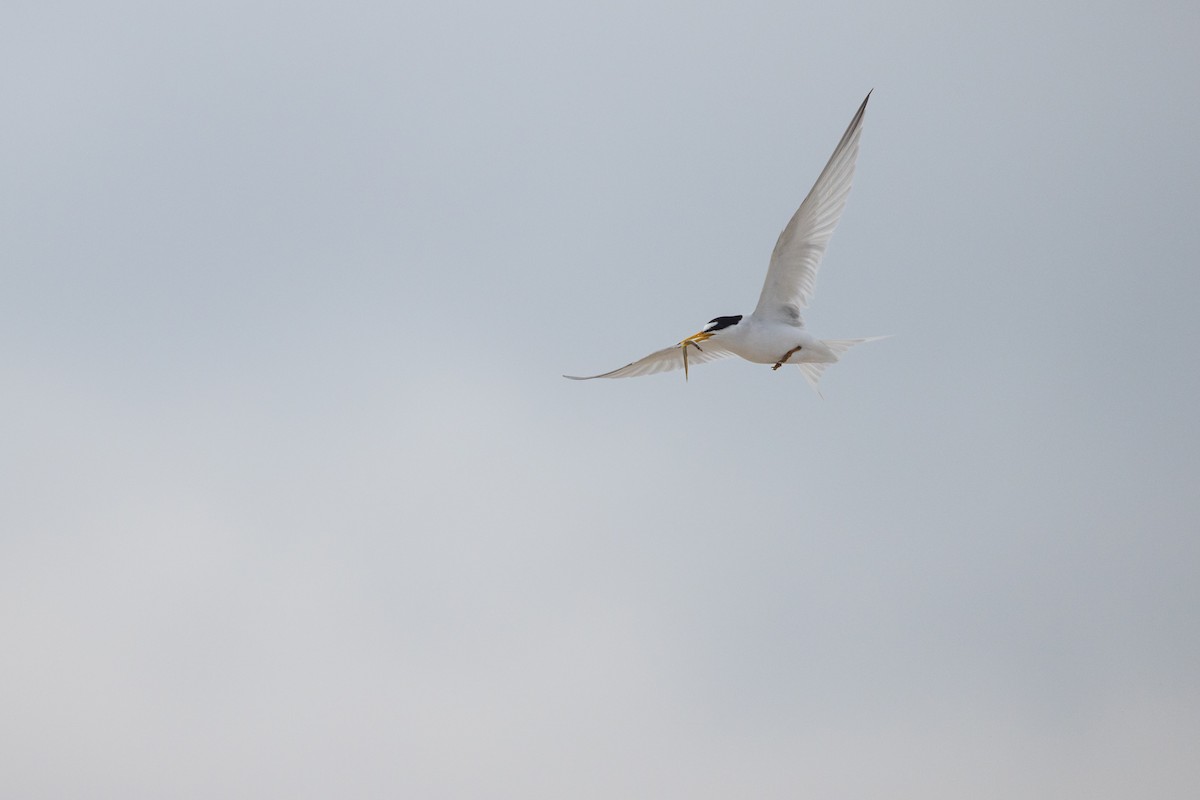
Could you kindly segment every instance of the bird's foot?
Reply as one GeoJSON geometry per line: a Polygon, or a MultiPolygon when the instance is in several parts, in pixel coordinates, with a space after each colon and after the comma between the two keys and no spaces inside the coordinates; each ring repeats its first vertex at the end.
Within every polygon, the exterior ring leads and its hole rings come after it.
{"type": "Polygon", "coordinates": [[[791,356],[802,349],[802,346],[797,346],[790,350],[776,363],[772,367],[773,371],[777,370],[787,362],[791,356]]]}

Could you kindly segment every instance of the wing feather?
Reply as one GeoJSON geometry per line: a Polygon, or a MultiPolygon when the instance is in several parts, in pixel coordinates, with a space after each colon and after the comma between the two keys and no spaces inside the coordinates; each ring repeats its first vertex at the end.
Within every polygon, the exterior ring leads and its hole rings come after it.
{"type": "MultiPolygon", "coordinates": [[[[639,360],[609,372],[592,376],[562,376],[572,380],[589,380],[597,378],[616,378],[635,377],[673,371],[683,369],[684,365],[682,350],[678,344],[655,352],[639,360]]],[[[707,341],[700,350],[693,346],[688,353],[689,367],[714,361],[729,357],[733,353],[707,341]]]]}
{"type": "Polygon", "coordinates": [[[844,208],[852,183],[865,110],[870,97],[868,93],[811,190],[778,238],[755,313],[758,317],[778,317],[794,322],[799,321],[799,311],[807,307],[814,293],[818,267],[844,208]]]}

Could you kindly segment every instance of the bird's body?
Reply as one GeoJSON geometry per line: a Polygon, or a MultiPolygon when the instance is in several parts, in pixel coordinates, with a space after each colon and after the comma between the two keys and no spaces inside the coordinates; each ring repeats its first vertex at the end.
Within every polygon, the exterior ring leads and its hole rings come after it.
{"type": "Polygon", "coordinates": [[[815,389],[826,365],[836,362],[850,346],[882,337],[834,340],[820,340],[805,329],[801,312],[807,306],[814,289],[818,266],[843,210],[851,185],[868,94],[812,189],[779,236],[758,303],[752,314],[715,317],[700,331],[678,343],[611,372],[577,379],[631,377],[684,368],[686,376],[690,365],[736,356],[753,363],[771,364],[775,370],[786,364],[797,365],[815,389]]]}
{"type": "Polygon", "coordinates": [[[722,335],[718,344],[730,353],[753,363],[773,365],[780,362],[783,354],[792,353],[783,363],[792,364],[811,362],[830,362],[836,360],[831,351],[803,327],[780,321],[756,318],[752,315],[722,335]]]}

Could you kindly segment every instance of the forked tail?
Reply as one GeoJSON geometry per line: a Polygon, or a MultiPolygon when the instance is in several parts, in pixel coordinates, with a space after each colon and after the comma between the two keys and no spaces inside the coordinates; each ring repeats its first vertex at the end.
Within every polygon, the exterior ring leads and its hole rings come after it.
{"type": "Polygon", "coordinates": [[[858,344],[889,338],[888,336],[879,336],[866,338],[846,339],[820,340],[834,354],[834,360],[827,362],[802,362],[797,365],[810,385],[817,391],[818,395],[822,397],[819,387],[820,379],[825,369],[832,363],[836,363],[844,353],[852,347],[858,344]]]}

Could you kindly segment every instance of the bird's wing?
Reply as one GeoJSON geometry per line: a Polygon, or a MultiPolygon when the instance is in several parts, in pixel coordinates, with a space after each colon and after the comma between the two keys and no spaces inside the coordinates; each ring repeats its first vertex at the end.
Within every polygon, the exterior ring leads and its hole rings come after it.
{"type": "Polygon", "coordinates": [[[868,93],[810,192],[781,233],[774,248],[765,282],[754,314],[760,317],[777,317],[796,323],[800,323],[800,310],[807,307],[813,295],[818,267],[843,210],[851,187],[864,115],[870,93],[868,93]]]}
{"type": "MultiPolygon", "coordinates": [[[[592,376],[562,376],[574,380],[588,380],[596,378],[617,378],[634,377],[672,371],[684,368],[683,352],[678,344],[655,352],[639,360],[609,372],[592,376]]],[[[688,352],[688,365],[693,366],[729,357],[734,354],[710,342],[705,342],[700,349],[692,345],[688,352]]]]}

